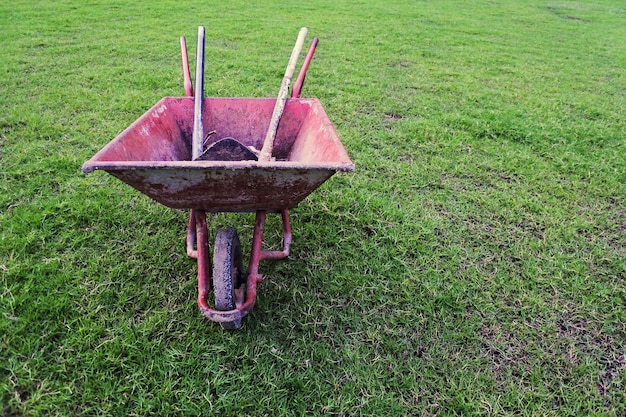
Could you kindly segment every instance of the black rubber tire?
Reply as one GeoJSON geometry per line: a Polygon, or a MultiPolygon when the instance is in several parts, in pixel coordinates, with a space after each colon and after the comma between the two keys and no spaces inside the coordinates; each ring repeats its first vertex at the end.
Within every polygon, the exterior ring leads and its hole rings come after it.
{"type": "MultiPolygon", "coordinates": [[[[218,233],[215,241],[213,261],[213,285],[215,300],[215,308],[219,311],[228,311],[236,308],[236,299],[235,290],[241,286],[244,280],[245,272],[243,265],[243,260],[241,247],[237,232],[233,227],[226,229],[221,229],[218,233]]],[[[242,324],[242,320],[238,319],[231,322],[220,322],[221,327],[228,330],[239,329],[242,324]]]]}

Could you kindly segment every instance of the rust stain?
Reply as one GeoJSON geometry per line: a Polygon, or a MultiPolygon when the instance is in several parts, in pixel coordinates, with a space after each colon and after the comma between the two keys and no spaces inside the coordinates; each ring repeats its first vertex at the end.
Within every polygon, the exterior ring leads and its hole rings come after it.
{"type": "MultiPolygon", "coordinates": [[[[161,100],[83,165],[84,172],[102,169],[162,204],[172,208],[183,208],[210,211],[235,211],[280,210],[294,207],[337,171],[352,171],[354,167],[318,99],[289,99],[277,135],[274,155],[278,162],[262,163],[254,161],[190,161],[190,135],[193,116],[193,99],[166,97],[161,100]]],[[[267,128],[275,99],[237,98],[207,98],[205,105],[206,131],[217,130],[216,140],[226,136],[233,137],[247,146],[262,147],[263,133],[267,128]]]]}

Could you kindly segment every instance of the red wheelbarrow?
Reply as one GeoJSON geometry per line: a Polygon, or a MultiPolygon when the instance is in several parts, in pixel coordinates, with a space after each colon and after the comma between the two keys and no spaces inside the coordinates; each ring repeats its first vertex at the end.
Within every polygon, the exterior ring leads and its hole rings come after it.
{"type": "MultiPolygon", "coordinates": [[[[299,98],[299,89],[286,102],[283,115],[276,133],[273,152],[274,160],[269,162],[249,161],[191,161],[194,106],[193,97],[164,97],[84,164],[82,170],[86,173],[102,169],[167,207],[191,210],[187,236],[187,252],[198,264],[198,303],[200,311],[206,318],[220,323],[224,329],[237,329],[255,304],[257,285],[263,278],[259,271],[260,260],[287,258],[292,238],[288,210],[293,208],[337,171],[353,171],[354,167],[320,101],[314,98],[299,98]],[[232,228],[220,230],[216,237],[211,268],[206,212],[256,212],[248,269],[244,269],[242,251],[237,232],[232,228]],[[282,214],[283,238],[283,251],[267,251],[262,249],[262,239],[267,212],[282,214]],[[214,307],[209,306],[207,296],[212,286],[215,299],[214,307]]],[[[233,137],[246,146],[261,148],[264,134],[268,128],[276,98],[204,98],[203,117],[206,128],[218,133],[216,137],[233,137]]]]}

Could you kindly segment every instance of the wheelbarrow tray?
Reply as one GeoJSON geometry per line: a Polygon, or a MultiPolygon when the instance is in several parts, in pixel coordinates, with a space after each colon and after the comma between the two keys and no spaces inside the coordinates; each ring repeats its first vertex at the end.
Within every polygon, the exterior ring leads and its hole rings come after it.
{"type": "MultiPolygon", "coordinates": [[[[277,133],[274,148],[275,162],[245,161],[191,161],[191,140],[193,128],[194,100],[188,97],[164,97],[156,104],[85,163],[81,169],[86,173],[99,169],[107,172],[167,207],[185,209],[194,209],[212,212],[242,212],[262,210],[277,211],[294,207],[337,171],[352,171],[354,167],[318,98],[288,99],[277,133]]],[[[272,98],[205,98],[204,103],[204,124],[206,132],[215,131],[212,141],[227,137],[233,137],[245,145],[261,149],[276,99],[272,98]]]]}

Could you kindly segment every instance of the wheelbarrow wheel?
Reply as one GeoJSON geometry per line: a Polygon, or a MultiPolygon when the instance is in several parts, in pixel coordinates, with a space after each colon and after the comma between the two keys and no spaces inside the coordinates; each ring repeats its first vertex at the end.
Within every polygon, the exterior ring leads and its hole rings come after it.
{"type": "MultiPolygon", "coordinates": [[[[234,228],[220,229],[217,235],[214,248],[213,269],[213,282],[215,301],[215,308],[219,311],[227,311],[235,309],[239,305],[243,304],[245,291],[245,285],[243,285],[245,272],[243,265],[242,251],[237,232],[234,228]]],[[[222,328],[231,330],[240,328],[243,320],[239,319],[228,322],[219,322],[222,328]]]]}

